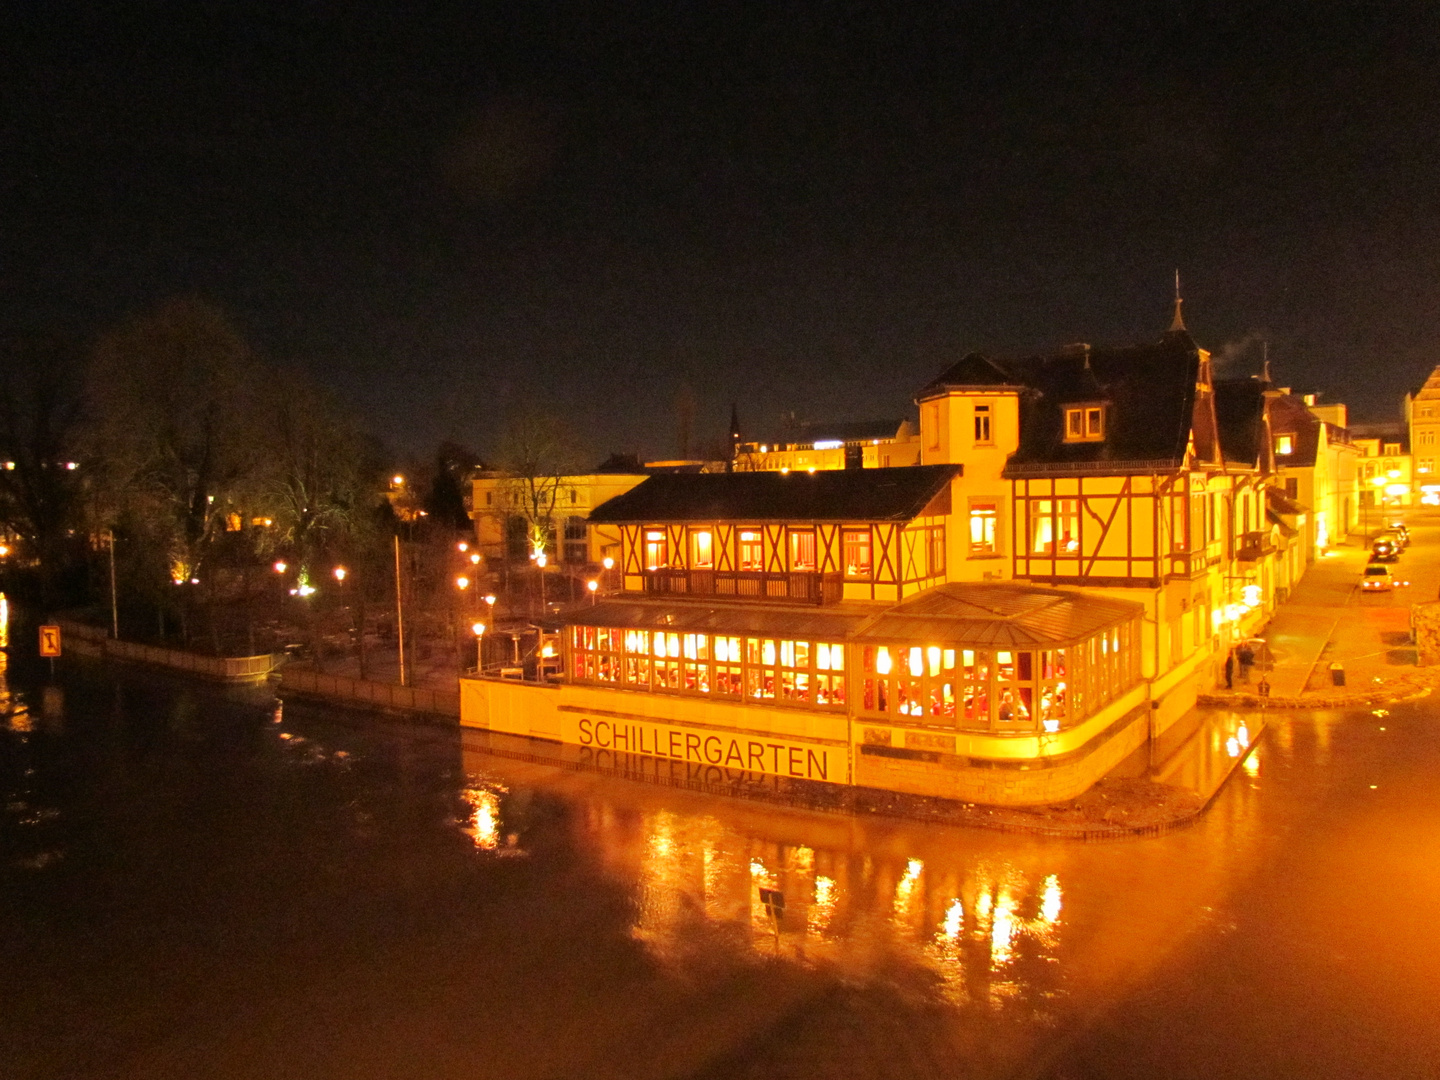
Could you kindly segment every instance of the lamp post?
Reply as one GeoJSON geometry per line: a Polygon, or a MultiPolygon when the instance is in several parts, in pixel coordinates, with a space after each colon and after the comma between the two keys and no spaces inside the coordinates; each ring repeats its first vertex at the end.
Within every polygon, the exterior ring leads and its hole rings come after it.
{"type": "MultiPolygon", "coordinates": [[[[400,686],[406,686],[406,677],[404,651],[403,611],[401,574],[400,543],[398,533],[394,537],[395,578],[396,586],[397,618],[397,633],[400,686]]],[[[397,484],[404,480],[400,477],[396,477],[397,484]]]]}
{"type": "Polygon", "coordinates": [[[599,580],[592,579],[587,582],[587,588],[590,594],[592,603],[592,608],[596,603],[596,598],[599,587],[599,580]]]}
{"type": "Polygon", "coordinates": [[[476,640],[476,672],[479,676],[483,671],[483,636],[487,628],[485,623],[481,622],[476,622],[472,624],[471,628],[476,640]]]}
{"type": "Polygon", "coordinates": [[[603,576],[605,580],[605,586],[608,592],[614,590],[613,582],[610,579],[614,564],[614,559],[610,556],[605,556],[602,561],[602,565],[604,570],[603,576]]]}

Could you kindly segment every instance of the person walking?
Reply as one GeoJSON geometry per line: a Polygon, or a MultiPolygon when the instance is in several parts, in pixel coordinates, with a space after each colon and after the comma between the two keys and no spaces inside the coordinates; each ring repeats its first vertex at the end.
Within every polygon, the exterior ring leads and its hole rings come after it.
{"type": "Polygon", "coordinates": [[[1247,642],[1241,644],[1236,652],[1240,670],[1241,681],[1248,684],[1250,669],[1254,661],[1254,651],[1247,642]]]}
{"type": "Polygon", "coordinates": [[[1223,668],[1224,672],[1225,686],[1227,690],[1233,689],[1233,679],[1235,663],[1235,654],[1233,648],[1227,655],[1223,668]]]}

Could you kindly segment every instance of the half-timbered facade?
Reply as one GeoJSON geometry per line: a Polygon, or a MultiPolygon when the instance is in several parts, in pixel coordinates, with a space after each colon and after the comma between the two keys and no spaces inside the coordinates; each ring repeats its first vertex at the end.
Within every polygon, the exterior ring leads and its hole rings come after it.
{"type": "Polygon", "coordinates": [[[1189,709],[1232,641],[1254,632],[1273,596],[1289,504],[1276,503],[1266,405],[1272,390],[1255,379],[1217,385],[1207,353],[1186,334],[1178,314],[1172,329],[1152,344],[1109,349],[1076,346],[1016,361],[966,355],[919,392],[918,466],[654,476],[592,511],[589,521],[618,537],[619,554],[613,594],[567,617],[563,682],[536,688],[467,679],[462,696],[462,721],[496,731],[555,738],[593,754],[638,754],[689,767],[868,785],[979,802],[1038,803],[1073,797],[1189,709]]]}

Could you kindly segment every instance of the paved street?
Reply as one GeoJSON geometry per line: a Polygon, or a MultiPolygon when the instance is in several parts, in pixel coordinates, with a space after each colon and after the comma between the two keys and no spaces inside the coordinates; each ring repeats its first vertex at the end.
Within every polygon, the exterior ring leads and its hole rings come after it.
{"type": "MultiPolygon", "coordinates": [[[[1345,669],[1345,690],[1368,689],[1415,670],[1415,655],[1410,639],[1410,604],[1435,599],[1440,590],[1440,511],[1423,508],[1385,516],[1387,521],[1404,520],[1410,529],[1412,542],[1391,571],[1410,585],[1385,593],[1362,593],[1359,583],[1369,550],[1359,536],[1314,563],[1288,601],[1277,610],[1264,634],[1275,657],[1275,667],[1269,678],[1274,697],[1294,697],[1305,693],[1321,695],[1338,691],[1331,678],[1330,665],[1337,662],[1345,669]]],[[[1237,692],[1247,689],[1237,682],[1237,692]]],[[[1375,514],[1370,525],[1377,528],[1375,514]]]]}

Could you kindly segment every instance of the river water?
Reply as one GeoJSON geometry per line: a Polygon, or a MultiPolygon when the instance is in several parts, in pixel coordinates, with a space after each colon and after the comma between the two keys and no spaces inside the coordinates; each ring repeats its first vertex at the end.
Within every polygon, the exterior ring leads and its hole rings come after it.
{"type": "Polygon", "coordinates": [[[368,717],[278,703],[267,690],[220,691],[132,670],[66,663],[56,679],[15,660],[0,680],[0,1074],[12,1078],[728,1077],[1440,1076],[1440,741],[1431,704],[1337,714],[1282,714],[1198,825],[1158,838],[1086,843],[771,808],[486,756],[452,730],[397,727],[368,717]]]}

